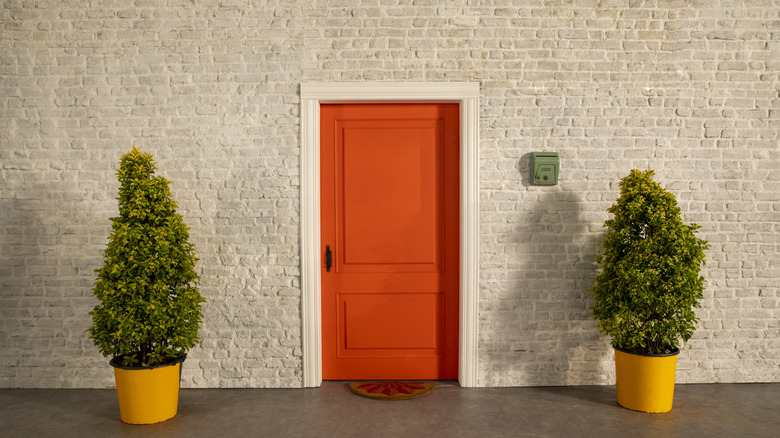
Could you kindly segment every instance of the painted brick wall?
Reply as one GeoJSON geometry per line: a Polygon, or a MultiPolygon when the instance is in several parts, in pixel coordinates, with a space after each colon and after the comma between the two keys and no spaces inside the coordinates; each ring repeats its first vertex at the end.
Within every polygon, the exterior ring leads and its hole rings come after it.
{"type": "Polygon", "coordinates": [[[687,219],[702,226],[700,235],[712,243],[704,273],[708,280],[698,331],[679,356],[678,383],[780,381],[780,3],[769,0],[549,0],[545,1],[345,0],[291,1],[197,0],[5,0],[0,17],[0,387],[112,387],[111,370],[84,333],[94,301],[91,288],[116,208],[115,171],[119,157],[135,145],[155,155],[160,173],[173,181],[172,189],[198,250],[202,294],[207,298],[201,345],[191,351],[183,376],[185,387],[296,387],[301,385],[299,230],[299,83],[367,81],[478,81],[481,85],[481,259],[479,381],[480,386],[602,384],[614,383],[611,350],[589,315],[589,296],[606,208],[618,197],[618,180],[633,168],[655,168],[660,182],[675,193],[687,219]],[[562,158],[561,183],[553,187],[529,186],[530,151],[557,150],[562,158]]]}

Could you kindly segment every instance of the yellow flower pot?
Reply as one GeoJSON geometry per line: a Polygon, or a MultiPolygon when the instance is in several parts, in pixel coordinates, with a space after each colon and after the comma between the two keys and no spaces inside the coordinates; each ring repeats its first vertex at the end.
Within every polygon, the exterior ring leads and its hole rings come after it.
{"type": "Polygon", "coordinates": [[[177,412],[180,385],[181,365],[187,355],[183,355],[174,362],[163,365],[151,367],[125,367],[118,364],[116,357],[109,362],[114,368],[121,420],[126,423],[133,424],[150,424],[162,422],[174,417],[177,412]]]}
{"type": "Polygon", "coordinates": [[[669,412],[672,408],[678,350],[670,354],[662,355],[642,355],[615,348],[617,398],[618,404],[628,409],[645,412],[656,413],[669,412]]]}

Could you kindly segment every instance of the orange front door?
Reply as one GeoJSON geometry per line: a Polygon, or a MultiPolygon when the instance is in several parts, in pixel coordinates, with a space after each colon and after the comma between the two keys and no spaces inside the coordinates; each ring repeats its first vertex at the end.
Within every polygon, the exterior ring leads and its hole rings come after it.
{"type": "Polygon", "coordinates": [[[458,373],[459,223],[459,110],[458,104],[365,104],[331,105],[321,105],[321,197],[323,378],[334,380],[357,379],[456,379],[458,373]]]}

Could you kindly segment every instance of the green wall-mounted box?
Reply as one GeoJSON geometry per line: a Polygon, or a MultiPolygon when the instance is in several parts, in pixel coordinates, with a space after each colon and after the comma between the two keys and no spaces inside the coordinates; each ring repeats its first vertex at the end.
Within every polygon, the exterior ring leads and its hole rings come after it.
{"type": "Polygon", "coordinates": [[[558,176],[560,165],[559,154],[556,152],[532,152],[531,157],[531,171],[532,169],[531,182],[532,185],[556,185],[558,181],[558,176]]]}

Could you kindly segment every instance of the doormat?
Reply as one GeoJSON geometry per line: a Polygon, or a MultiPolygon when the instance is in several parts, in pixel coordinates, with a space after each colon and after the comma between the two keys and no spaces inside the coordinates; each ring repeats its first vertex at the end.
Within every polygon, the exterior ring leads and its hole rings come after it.
{"type": "Polygon", "coordinates": [[[435,382],[419,382],[397,381],[359,381],[349,383],[349,387],[352,392],[358,395],[369,398],[380,400],[406,400],[421,397],[429,394],[435,389],[435,382]]]}

